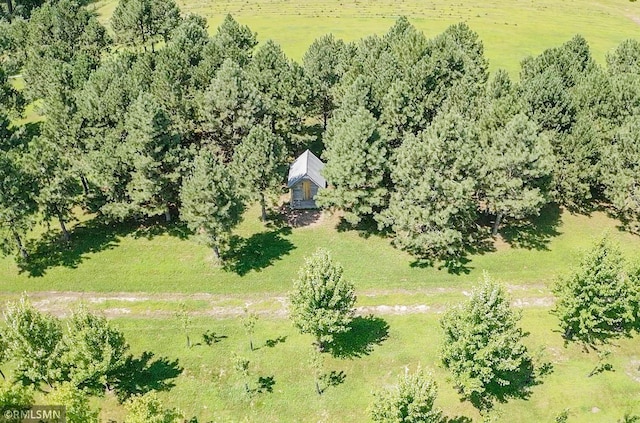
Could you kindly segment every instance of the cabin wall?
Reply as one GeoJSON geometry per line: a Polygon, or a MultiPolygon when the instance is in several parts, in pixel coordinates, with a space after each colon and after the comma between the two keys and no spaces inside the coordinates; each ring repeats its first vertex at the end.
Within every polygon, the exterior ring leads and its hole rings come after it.
{"type": "Polygon", "coordinates": [[[311,181],[311,195],[312,199],[308,200],[304,200],[303,181],[302,179],[291,188],[291,203],[292,207],[297,208],[318,208],[313,199],[318,194],[319,188],[316,184],[311,181]]]}

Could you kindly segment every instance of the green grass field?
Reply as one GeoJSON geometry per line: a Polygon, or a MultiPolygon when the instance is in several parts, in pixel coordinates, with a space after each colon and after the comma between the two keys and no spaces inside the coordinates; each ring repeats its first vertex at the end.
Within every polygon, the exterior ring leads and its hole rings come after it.
{"type": "MultiPolygon", "coordinates": [[[[518,73],[520,60],[529,55],[537,55],[547,48],[557,46],[580,32],[589,42],[595,58],[602,64],[606,54],[624,39],[637,37],[640,23],[640,10],[636,3],[623,0],[492,0],[481,2],[466,0],[455,1],[437,0],[426,2],[415,0],[321,0],[312,2],[301,0],[178,0],[179,7],[185,12],[198,14],[208,18],[212,33],[227,12],[257,33],[260,41],[272,39],[279,43],[290,57],[299,61],[313,40],[327,33],[349,41],[373,34],[384,34],[399,16],[407,16],[414,25],[430,37],[437,35],[450,25],[463,21],[479,34],[485,45],[486,54],[492,69],[505,68],[515,77],[518,73]]],[[[107,23],[116,5],[117,0],[103,0],[94,4],[103,22],[107,23]]]]}
{"type": "Polygon", "coordinates": [[[291,282],[305,258],[319,247],[328,248],[344,267],[346,276],[353,280],[358,290],[402,290],[451,286],[466,289],[478,280],[484,269],[504,283],[537,287],[547,284],[576,264],[581,253],[590,246],[595,238],[606,232],[619,241],[630,258],[635,259],[640,248],[640,238],[618,230],[618,222],[597,211],[590,216],[551,212],[543,219],[537,233],[528,240],[520,240],[520,244],[509,244],[501,240],[496,243],[493,251],[469,256],[470,262],[465,265],[468,272],[452,273],[437,266],[417,266],[411,256],[392,247],[388,239],[373,235],[367,238],[355,231],[339,232],[336,228],[339,218],[328,216],[311,226],[291,229],[266,228],[258,219],[258,207],[250,209],[236,234],[246,241],[237,250],[228,268],[214,266],[210,251],[179,231],[133,227],[115,230],[107,226],[93,225],[91,220],[80,223],[75,229],[70,247],[61,246],[55,238],[43,244],[34,254],[32,265],[22,272],[11,257],[0,258],[0,291],[7,293],[49,290],[68,291],[129,292],[166,292],[232,294],[286,293],[290,288],[291,282]]]}
{"type": "MultiPolygon", "coordinates": [[[[308,364],[312,338],[298,334],[287,320],[263,319],[258,321],[254,341],[258,348],[254,353],[249,350],[248,338],[237,320],[219,320],[195,319],[190,332],[192,338],[202,344],[187,350],[183,331],[167,320],[131,319],[116,320],[116,324],[124,330],[136,354],[152,350],[158,358],[165,357],[183,370],[170,391],[160,394],[166,404],[188,410],[188,417],[197,416],[200,421],[233,422],[245,421],[294,422],[366,422],[374,390],[393,383],[406,366],[413,370],[419,365],[432,370],[439,386],[438,404],[450,417],[466,416],[478,421],[480,415],[467,403],[462,403],[448,380],[446,370],[439,366],[438,352],[441,338],[436,314],[401,316],[383,316],[385,320],[375,320],[381,325],[388,324],[388,337],[369,344],[353,342],[355,352],[369,350],[359,356],[345,358],[325,358],[325,372],[334,371],[345,375],[343,383],[328,387],[322,397],[315,394],[313,374],[308,364]],[[244,395],[242,378],[233,369],[230,358],[234,352],[250,360],[250,388],[256,387],[258,377],[274,377],[273,392],[260,393],[249,399],[244,395]],[[203,344],[201,334],[208,330],[227,337],[210,346],[203,344]],[[281,341],[270,347],[264,344],[279,337],[281,341]]],[[[541,380],[542,384],[534,386],[530,398],[497,405],[500,422],[551,422],[558,413],[568,407],[571,422],[614,422],[626,412],[640,414],[640,362],[637,349],[637,339],[621,340],[612,360],[614,370],[587,377],[598,361],[595,353],[585,354],[576,346],[564,347],[553,316],[545,309],[529,309],[524,312],[523,327],[532,333],[526,343],[533,350],[546,346],[545,358],[553,363],[553,372],[541,380]]],[[[103,406],[103,419],[121,421],[123,412],[112,397],[103,406]]]]}

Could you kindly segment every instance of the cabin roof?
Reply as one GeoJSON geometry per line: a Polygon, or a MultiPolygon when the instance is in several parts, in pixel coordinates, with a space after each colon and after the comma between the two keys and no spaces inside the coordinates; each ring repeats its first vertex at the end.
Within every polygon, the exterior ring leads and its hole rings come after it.
{"type": "Polygon", "coordinates": [[[324,163],[308,149],[298,157],[291,165],[289,170],[287,187],[290,188],[303,179],[307,178],[320,187],[325,188],[327,184],[326,179],[321,175],[321,171],[324,167],[324,163]]]}

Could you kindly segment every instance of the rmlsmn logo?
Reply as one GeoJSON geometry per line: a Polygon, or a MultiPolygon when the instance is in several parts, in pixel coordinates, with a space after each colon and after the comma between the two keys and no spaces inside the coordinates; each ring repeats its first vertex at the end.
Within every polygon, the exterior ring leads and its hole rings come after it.
{"type": "Polygon", "coordinates": [[[2,415],[0,418],[0,423],[66,423],[65,411],[65,407],[61,406],[34,406],[30,408],[8,408],[2,411],[2,415]]]}

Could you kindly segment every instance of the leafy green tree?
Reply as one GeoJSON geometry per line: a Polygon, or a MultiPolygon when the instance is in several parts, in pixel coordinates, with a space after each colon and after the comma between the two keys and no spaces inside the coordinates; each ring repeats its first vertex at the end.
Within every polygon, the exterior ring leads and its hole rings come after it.
{"type": "Polygon", "coordinates": [[[63,379],[61,360],[64,349],[62,323],[55,317],[41,313],[35,309],[27,299],[23,297],[19,301],[8,303],[4,312],[6,327],[5,334],[10,354],[16,365],[15,371],[18,379],[36,386],[45,381],[50,387],[54,383],[63,379]]]}
{"type": "Polygon", "coordinates": [[[130,111],[125,122],[125,129],[127,133],[126,143],[130,151],[128,155],[132,163],[132,169],[131,180],[127,188],[128,194],[135,208],[144,215],[151,216],[164,213],[167,221],[171,221],[171,208],[177,204],[180,178],[180,139],[171,129],[171,122],[169,117],[150,94],[141,93],[137,100],[131,106],[130,111]]]}
{"type": "Polygon", "coordinates": [[[405,423],[414,422],[435,423],[444,422],[441,410],[436,407],[434,403],[437,397],[437,386],[430,374],[419,368],[416,372],[411,374],[407,373],[399,377],[397,385],[374,393],[375,400],[371,408],[371,417],[374,422],[383,423],[405,423]]]}
{"type": "Polygon", "coordinates": [[[334,92],[334,88],[340,80],[343,69],[342,65],[345,46],[343,40],[336,40],[331,33],[316,39],[310,46],[303,58],[303,66],[305,75],[312,87],[312,110],[322,116],[324,129],[327,130],[327,123],[331,113],[336,106],[336,101],[334,92]]]}
{"type": "Polygon", "coordinates": [[[145,50],[150,42],[153,50],[156,42],[168,40],[173,29],[180,24],[180,11],[174,0],[120,0],[111,17],[111,25],[119,41],[127,45],[143,46],[145,50]]]}
{"type": "Polygon", "coordinates": [[[300,269],[292,291],[290,295],[291,308],[290,313],[294,325],[303,333],[308,333],[314,336],[318,349],[322,351],[333,342],[334,335],[348,331],[353,317],[354,305],[356,298],[353,284],[344,278],[342,266],[334,262],[328,251],[319,248],[313,255],[305,259],[305,264],[300,269]]]}
{"type": "Polygon", "coordinates": [[[33,388],[5,380],[1,380],[0,383],[0,410],[5,410],[8,408],[30,408],[35,402],[33,388]]]}
{"type": "Polygon", "coordinates": [[[66,422],[73,423],[99,423],[99,411],[95,410],[91,408],[89,395],[83,390],[78,388],[75,384],[69,382],[65,382],[56,386],[54,390],[47,394],[46,399],[48,404],[53,405],[65,406],[65,416],[66,422]]]}
{"type": "Polygon", "coordinates": [[[323,207],[335,207],[345,211],[344,219],[352,224],[356,224],[365,217],[371,217],[385,205],[387,192],[385,185],[387,172],[387,151],[377,129],[377,121],[370,112],[361,107],[355,111],[340,110],[331,121],[325,135],[325,149],[323,156],[326,162],[323,173],[333,188],[320,191],[318,195],[318,204],[323,207]]]}
{"type": "Polygon", "coordinates": [[[637,309],[637,286],[632,285],[631,280],[625,271],[625,263],[619,247],[604,236],[582,258],[577,269],[567,276],[559,279],[552,289],[557,299],[554,312],[559,318],[564,338],[570,341],[577,341],[589,346],[593,346],[629,334],[635,325],[637,309]]]}
{"type": "Polygon", "coordinates": [[[238,373],[243,380],[244,388],[246,394],[250,394],[251,390],[249,386],[249,377],[250,373],[249,369],[250,365],[250,360],[247,359],[234,353],[231,358],[234,370],[238,373]]]}
{"type": "Polygon", "coordinates": [[[7,255],[17,251],[23,259],[28,259],[28,253],[23,241],[26,234],[33,226],[37,209],[37,204],[35,200],[38,190],[33,176],[25,170],[24,164],[15,155],[2,152],[0,156],[0,250],[7,255]]]}
{"type": "Polygon", "coordinates": [[[205,127],[211,141],[221,147],[227,155],[231,156],[233,150],[249,132],[251,128],[261,121],[264,114],[264,110],[261,97],[256,87],[248,78],[245,71],[233,61],[227,58],[217,73],[215,78],[205,92],[202,99],[200,110],[205,127]]]}
{"type": "Polygon", "coordinates": [[[261,125],[257,125],[252,128],[235,150],[233,157],[233,167],[236,179],[251,199],[259,199],[261,207],[261,218],[264,223],[267,219],[266,208],[266,199],[277,195],[281,190],[286,167],[285,161],[287,156],[286,148],[282,139],[261,125]]]}
{"type": "Polygon", "coordinates": [[[62,340],[65,345],[62,361],[67,377],[76,390],[86,390],[91,393],[100,394],[104,392],[105,388],[109,388],[115,372],[124,364],[129,347],[122,332],[112,326],[106,318],[89,312],[85,307],[80,307],[72,313],[67,322],[67,330],[62,340]]]}
{"type": "Polygon", "coordinates": [[[538,127],[522,113],[512,118],[503,128],[485,135],[482,145],[482,164],[481,168],[483,204],[489,212],[495,215],[493,235],[497,234],[502,218],[521,219],[539,214],[540,209],[547,203],[548,180],[551,174],[553,163],[551,146],[546,138],[540,136],[538,127]]]}
{"type": "Polygon", "coordinates": [[[445,334],[441,354],[443,365],[452,372],[454,384],[464,400],[468,400],[482,412],[491,409],[495,400],[504,401],[510,397],[526,395],[532,378],[533,368],[532,358],[522,341],[526,335],[518,325],[521,315],[511,309],[507,295],[504,288],[490,279],[486,272],[483,282],[473,290],[469,300],[455,308],[450,309],[442,318],[440,324],[445,334]]]}
{"type": "Polygon", "coordinates": [[[474,194],[477,189],[477,130],[459,114],[447,114],[433,122],[429,128],[417,136],[409,135],[397,150],[391,174],[394,189],[390,196],[389,205],[377,218],[381,226],[391,228],[394,244],[420,258],[454,260],[461,256],[471,240],[477,216],[477,206],[474,200],[474,194]]]}
{"type": "Polygon", "coordinates": [[[135,396],[128,400],[124,405],[127,412],[124,423],[178,423],[183,421],[183,413],[177,409],[167,409],[154,391],[141,396],[135,396]]]}
{"type": "Polygon", "coordinates": [[[220,252],[221,248],[227,241],[231,231],[241,220],[244,209],[243,199],[239,194],[235,178],[224,164],[218,154],[209,148],[203,148],[195,160],[190,176],[183,181],[180,196],[182,206],[180,216],[190,229],[203,237],[207,245],[212,248],[216,260],[220,260],[221,256],[220,252]]]}

